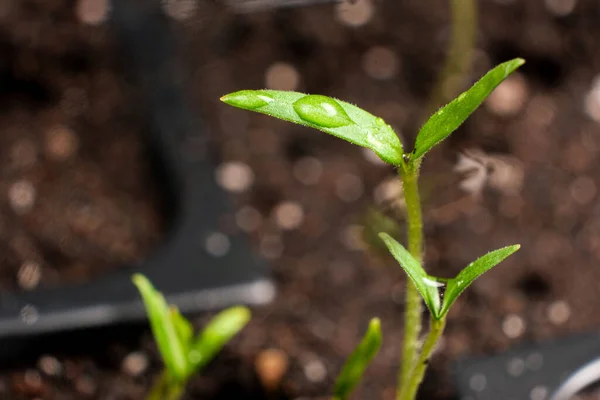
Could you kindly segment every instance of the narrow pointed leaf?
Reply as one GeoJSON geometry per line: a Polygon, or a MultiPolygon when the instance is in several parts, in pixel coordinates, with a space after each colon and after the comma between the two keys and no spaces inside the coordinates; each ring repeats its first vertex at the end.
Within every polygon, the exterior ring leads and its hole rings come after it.
{"type": "Polygon", "coordinates": [[[379,235],[386,245],[391,253],[405,271],[415,285],[425,302],[430,311],[436,318],[439,316],[440,305],[440,288],[445,285],[436,278],[428,275],[417,260],[398,242],[386,233],[380,233],[379,235]]]}
{"type": "Polygon", "coordinates": [[[232,106],[265,114],[287,121],[317,129],[357,145],[371,149],[384,161],[396,165],[402,162],[403,148],[397,135],[390,126],[381,119],[349,103],[321,95],[309,95],[302,93],[287,91],[265,90],[244,90],[224,95],[220,100],[232,106]]]}
{"type": "Polygon", "coordinates": [[[450,279],[445,292],[440,316],[442,317],[447,314],[451,306],[461,293],[476,279],[484,273],[494,267],[519,249],[521,245],[511,245],[488,253],[470,264],[459,273],[454,279],[450,279]]]}
{"type": "Polygon", "coordinates": [[[140,293],[149,319],[154,338],[165,365],[172,379],[177,382],[183,381],[187,376],[187,362],[183,346],[180,340],[172,320],[169,308],[162,294],[156,290],[148,279],[143,275],[139,274],[135,274],[132,279],[140,293]]]}
{"type": "Polygon", "coordinates": [[[248,308],[239,306],[235,306],[227,309],[216,315],[202,331],[192,345],[190,351],[189,358],[193,371],[198,371],[211,361],[221,350],[227,342],[228,342],[242,329],[243,329],[250,320],[251,314],[248,308]]]}
{"type": "Polygon", "coordinates": [[[346,400],[360,381],[366,369],[379,350],[382,342],[382,336],[379,318],[373,318],[370,322],[369,326],[361,341],[354,351],[349,357],[346,362],[336,381],[334,392],[334,400],[346,400]]]}
{"type": "Polygon", "coordinates": [[[177,333],[179,339],[182,344],[185,352],[189,351],[189,347],[193,336],[193,327],[191,323],[180,313],[177,307],[171,305],[170,310],[170,317],[173,324],[177,333]]]}
{"type": "Polygon", "coordinates": [[[454,100],[436,112],[423,126],[417,136],[414,150],[411,158],[415,160],[421,157],[437,144],[446,138],[462,124],[477,108],[501,82],[519,67],[525,63],[524,59],[517,58],[501,64],[491,70],[468,90],[460,95],[454,100]]]}

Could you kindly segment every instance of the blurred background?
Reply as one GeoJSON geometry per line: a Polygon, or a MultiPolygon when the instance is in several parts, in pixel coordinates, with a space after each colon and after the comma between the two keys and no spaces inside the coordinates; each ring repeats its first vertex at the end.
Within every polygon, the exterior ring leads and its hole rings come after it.
{"type": "MultiPolygon", "coordinates": [[[[383,320],[384,344],[354,398],[393,399],[400,347],[405,277],[400,267],[371,240],[375,215],[393,217],[400,232],[403,228],[401,189],[394,180],[395,172],[369,152],[320,133],[222,105],[218,97],[234,90],[268,88],[326,94],[358,105],[391,123],[409,149],[425,116],[451,40],[450,4],[440,0],[355,0],[332,4],[277,4],[277,0],[163,0],[159,6],[176,39],[177,77],[196,115],[204,121],[218,184],[230,194],[237,207],[222,218],[223,233],[245,233],[252,248],[268,261],[279,293],[270,305],[255,309],[253,321],[188,389],[189,398],[299,399],[326,396],[346,356],[351,352],[372,316],[383,320]]],[[[465,356],[496,354],[517,345],[600,329],[600,226],[598,197],[600,149],[600,3],[592,0],[479,0],[477,6],[477,31],[468,74],[452,85],[464,89],[494,65],[518,56],[528,63],[504,82],[466,123],[426,159],[421,173],[426,235],[426,269],[432,274],[449,278],[485,251],[519,242],[523,249],[480,279],[457,301],[449,317],[446,336],[429,370],[422,392],[422,399],[455,399],[450,363],[465,356]]],[[[0,0],[0,291],[30,290],[92,280],[124,265],[139,262],[159,243],[169,225],[165,202],[166,183],[154,171],[145,143],[147,123],[140,109],[143,97],[111,21],[112,6],[108,0],[0,0]]],[[[140,326],[85,336],[80,346],[69,339],[27,352],[15,362],[4,363],[0,374],[0,397],[10,399],[141,399],[161,366],[149,332],[140,326]]],[[[222,251],[217,239],[212,250],[222,251]]],[[[209,317],[197,317],[198,326],[209,317]]]]}

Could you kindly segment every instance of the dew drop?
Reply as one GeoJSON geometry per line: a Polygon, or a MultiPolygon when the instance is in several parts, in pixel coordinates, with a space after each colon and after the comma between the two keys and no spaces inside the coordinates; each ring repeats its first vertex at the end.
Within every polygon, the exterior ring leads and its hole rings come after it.
{"type": "Polygon", "coordinates": [[[257,95],[258,98],[266,102],[267,104],[272,102],[275,100],[271,97],[266,95],[257,95]]]}
{"type": "Polygon", "coordinates": [[[315,125],[328,128],[332,128],[346,126],[352,124],[353,122],[338,102],[325,96],[319,95],[308,95],[296,101],[293,105],[294,111],[304,120],[315,125]]]}
{"type": "Polygon", "coordinates": [[[264,94],[259,94],[254,91],[250,90],[243,90],[229,94],[222,97],[221,100],[226,103],[233,106],[246,109],[254,109],[266,106],[267,105],[274,100],[273,98],[264,94]]]}
{"type": "Polygon", "coordinates": [[[428,286],[437,288],[438,295],[439,297],[439,301],[442,302],[444,298],[445,293],[447,286],[447,282],[440,280],[438,280],[442,278],[435,279],[423,278],[423,282],[428,286]]]}
{"type": "Polygon", "coordinates": [[[427,285],[433,287],[443,287],[444,285],[444,283],[440,282],[439,281],[427,278],[423,278],[423,282],[427,285]]]}
{"type": "Polygon", "coordinates": [[[385,121],[381,118],[377,117],[375,121],[378,126],[383,126],[385,125],[385,121]]]}

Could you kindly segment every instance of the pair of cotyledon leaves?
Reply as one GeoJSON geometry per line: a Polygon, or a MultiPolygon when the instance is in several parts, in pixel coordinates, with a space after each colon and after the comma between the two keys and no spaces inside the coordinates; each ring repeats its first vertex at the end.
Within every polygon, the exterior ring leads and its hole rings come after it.
{"type": "Polygon", "coordinates": [[[443,279],[428,275],[418,261],[399,243],[386,233],[379,233],[380,238],[384,241],[390,252],[403,268],[422,296],[433,317],[437,319],[443,318],[448,312],[451,306],[461,293],[476,279],[484,273],[492,268],[519,249],[519,245],[508,246],[488,253],[468,265],[455,278],[443,279]]]}
{"type": "Polygon", "coordinates": [[[150,323],[153,335],[172,384],[183,384],[195,373],[201,369],[219,353],[225,344],[247,324],[251,317],[250,312],[247,308],[238,306],[229,308],[216,315],[200,333],[195,338],[191,323],[181,315],[177,308],[168,305],[161,293],[157,291],[146,277],[140,274],[134,274],[133,281],[141,295],[150,323]]]}
{"type": "MultiPolygon", "coordinates": [[[[403,146],[393,129],[381,119],[349,103],[321,95],[308,95],[296,92],[269,90],[242,90],[224,96],[220,99],[229,105],[265,114],[288,121],[317,129],[372,150],[385,162],[398,166],[405,160],[403,146]]],[[[432,148],[447,137],[463,123],[468,117],[503,80],[524,63],[523,59],[517,58],[499,65],[490,71],[467,91],[439,110],[424,124],[418,133],[413,151],[406,155],[413,161],[421,158],[432,148]]]]}
{"type": "MultiPolygon", "coordinates": [[[[168,306],[162,294],[155,289],[151,283],[144,275],[134,274],[133,281],[140,293],[148,315],[153,334],[170,379],[169,383],[176,385],[184,384],[190,376],[202,368],[219,353],[223,346],[247,324],[250,319],[250,311],[244,307],[232,307],[216,315],[196,338],[193,337],[193,328],[190,322],[182,316],[176,308],[168,306]]],[[[369,326],[361,341],[349,358],[338,377],[334,389],[334,400],[345,400],[360,380],[365,370],[380,348],[382,340],[381,328],[379,319],[375,318],[370,321],[369,326]]]]}

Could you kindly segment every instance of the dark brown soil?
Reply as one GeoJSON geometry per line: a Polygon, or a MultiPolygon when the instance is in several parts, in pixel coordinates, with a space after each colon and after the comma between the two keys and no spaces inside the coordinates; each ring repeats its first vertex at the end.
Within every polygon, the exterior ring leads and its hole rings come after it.
{"type": "Polygon", "coordinates": [[[30,289],[42,286],[81,282],[105,273],[109,269],[138,262],[160,237],[160,216],[157,209],[157,194],[150,184],[150,167],[141,138],[144,126],[130,104],[134,99],[131,89],[121,75],[111,42],[105,28],[90,28],[74,19],[72,8],[58,2],[8,2],[0,33],[0,78],[1,82],[0,155],[1,164],[0,187],[3,194],[0,198],[0,286],[1,290],[30,289]]]}
{"type": "MultiPolygon", "coordinates": [[[[266,349],[280,349],[290,362],[275,399],[327,396],[337,373],[373,315],[382,318],[385,341],[355,399],[392,399],[402,327],[404,273],[387,255],[365,245],[362,234],[366,211],[375,201],[381,183],[395,174],[391,168],[371,161],[361,149],[312,131],[221,105],[217,97],[232,90],[265,87],[265,72],[276,63],[290,64],[269,77],[272,85],[284,87],[298,77],[296,90],[332,95],[355,103],[391,122],[408,144],[414,139],[429,92],[442,65],[448,34],[448,10],[434,0],[390,1],[375,2],[371,20],[355,29],[339,22],[334,7],[326,6],[233,16],[211,2],[199,2],[194,15],[176,24],[185,49],[184,56],[191,75],[189,85],[199,112],[212,125],[213,141],[223,162],[241,162],[253,169],[254,181],[250,188],[236,197],[239,225],[249,231],[252,244],[270,261],[280,294],[271,305],[255,310],[251,324],[202,375],[190,382],[188,398],[267,398],[256,379],[255,359],[266,349]],[[391,50],[392,67],[385,49],[367,69],[363,57],[376,45],[391,50]]],[[[451,399],[454,395],[449,372],[450,362],[464,356],[497,353],[519,343],[597,329],[600,324],[598,288],[600,280],[600,224],[596,221],[600,135],[598,105],[587,97],[600,66],[598,11],[596,2],[581,0],[569,15],[559,16],[551,10],[561,1],[484,1],[480,1],[479,34],[472,81],[496,63],[518,55],[529,60],[521,72],[445,143],[428,156],[423,168],[422,193],[426,204],[427,270],[439,276],[452,276],[473,259],[494,248],[520,242],[523,250],[473,284],[452,310],[443,346],[432,362],[422,399],[451,399]],[[460,160],[470,165],[468,173],[453,170],[460,160]],[[470,163],[457,155],[468,149],[470,163]],[[481,190],[474,193],[476,178],[479,172],[481,190]]],[[[127,85],[112,74],[113,94],[93,89],[112,63],[102,28],[89,28],[78,22],[70,6],[57,1],[49,17],[31,18],[33,26],[54,18],[74,38],[37,53],[17,40],[24,14],[10,12],[2,29],[8,51],[32,55],[55,92],[72,85],[66,67],[50,62],[57,52],[95,53],[89,67],[78,72],[80,89],[95,105],[70,118],[43,105],[24,107],[32,100],[2,96],[2,185],[25,178],[38,185],[35,205],[23,215],[10,210],[3,199],[2,217],[12,215],[14,230],[32,238],[66,236],[65,251],[75,263],[107,262],[137,257],[157,235],[158,218],[140,177],[144,175],[139,143],[122,135],[141,132],[127,106],[127,85]],[[26,169],[11,167],[8,149],[24,137],[9,130],[23,124],[33,124],[26,138],[42,149],[48,130],[58,124],[76,132],[80,149],[70,160],[60,162],[42,158],[26,169]],[[105,242],[88,233],[89,226],[68,225],[68,218],[55,219],[44,210],[64,207],[65,183],[73,184],[115,224],[120,240],[105,242]],[[71,174],[99,174],[97,187],[89,188],[90,179],[75,180],[71,174]],[[101,121],[94,123],[95,108],[115,104],[101,121]],[[131,153],[130,158],[99,150],[103,146],[131,153]],[[131,176],[111,175],[111,169],[131,171],[131,176]],[[83,133],[91,132],[87,152],[83,133]]],[[[160,365],[150,338],[137,327],[88,334],[94,349],[61,345],[38,346],[1,376],[0,387],[9,398],[69,399],[73,398],[140,399],[160,365]],[[151,364],[138,378],[123,372],[124,359],[136,351],[151,364]],[[48,355],[62,367],[58,377],[42,365],[48,355]]],[[[17,259],[2,269],[14,279],[14,269],[24,261],[17,259]]],[[[45,260],[39,240],[30,239],[41,260],[45,260]]],[[[400,205],[393,203],[394,214],[402,214],[400,205]]],[[[11,248],[6,238],[0,246],[11,248]]],[[[10,65],[18,66],[16,54],[10,65]]]]}

